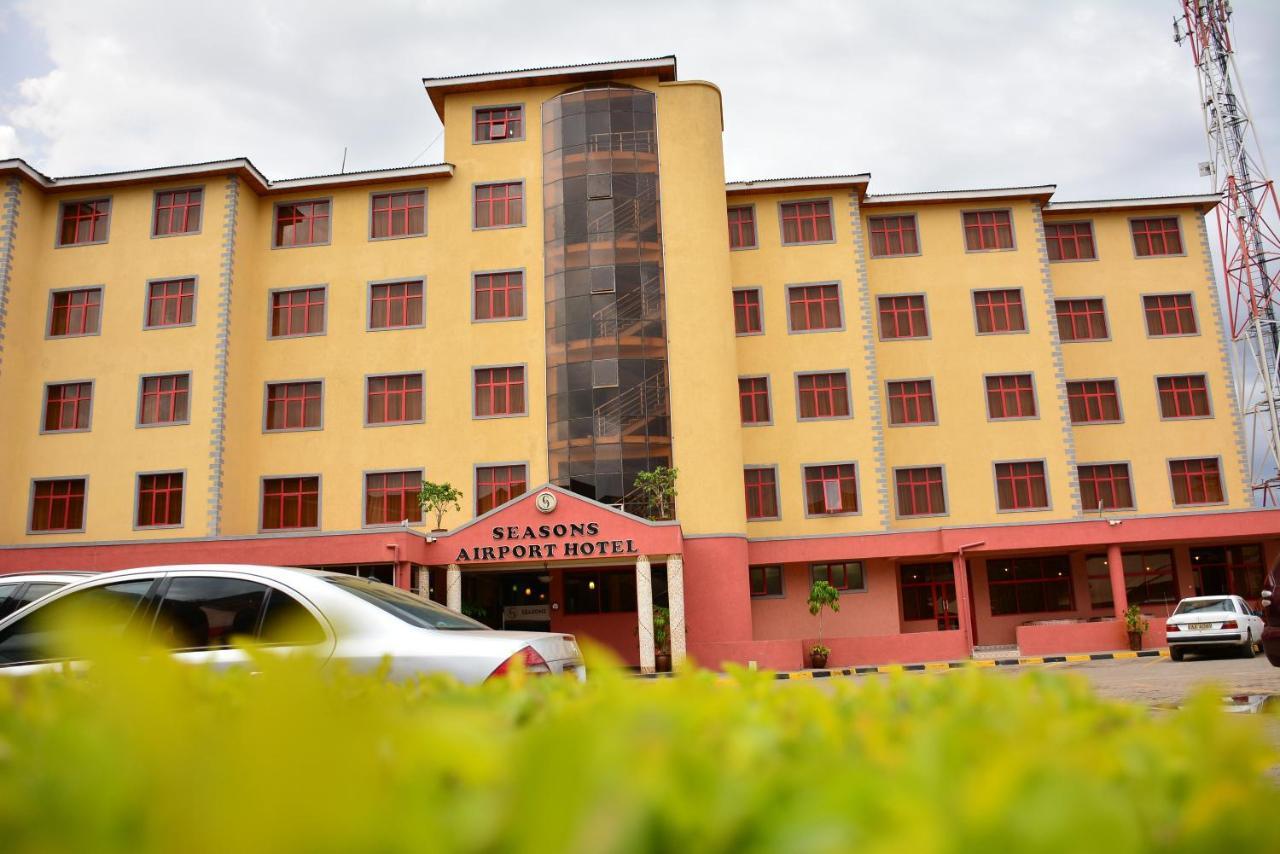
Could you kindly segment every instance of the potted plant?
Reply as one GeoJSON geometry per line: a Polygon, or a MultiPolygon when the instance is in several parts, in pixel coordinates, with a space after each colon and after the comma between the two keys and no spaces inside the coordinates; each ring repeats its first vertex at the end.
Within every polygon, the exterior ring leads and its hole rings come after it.
{"type": "Polygon", "coordinates": [[[840,596],[839,591],[826,581],[817,581],[813,583],[809,596],[808,605],[810,613],[818,617],[818,634],[817,643],[810,648],[810,667],[817,669],[826,668],[830,649],[823,644],[822,621],[822,610],[829,607],[832,612],[840,612],[840,596]]]}
{"type": "Polygon", "coordinates": [[[432,533],[442,533],[446,530],[441,527],[444,513],[452,507],[455,511],[461,511],[460,500],[463,494],[447,482],[439,484],[424,480],[421,485],[418,497],[419,503],[425,513],[435,513],[435,527],[432,533]]]}
{"type": "Polygon", "coordinates": [[[634,482],[634,487],[640,491],[647,502],[649,519],[655,521],[671,519],[674,511],[674,500],[677,494],[676,483],[679,469],[663,466],[658,466],[651,470],[639,472],[634,482]]]}
{"type": "Polygon", "coordinates": [[[1144,617],[1139,606],[1135,604],[1128,606],[1124,613],[1124,617],[1127,631],[1129,647],[1130,651],[1138,651],[1142,649],[1143,636],[1149,627],[1149,623],[1144,617]]]}
{"type": "Polygon", "coordinates": [[[672,662],[670,648],[670,620],[669,609],[665,607],[655,606],[653,612],[653,625],[655,645],[655,668],[657,672],[670,672],[672,662]]]}

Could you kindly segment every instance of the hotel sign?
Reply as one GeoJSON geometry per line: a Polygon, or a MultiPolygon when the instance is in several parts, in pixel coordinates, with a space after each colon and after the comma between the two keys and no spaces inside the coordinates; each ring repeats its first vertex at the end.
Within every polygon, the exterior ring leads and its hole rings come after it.
{"type": "Polygon", "coordinates": [[[494,545],[461,548],[455,560],[459,563],[487,562],[509,560],[549,560],[591,557],[608,557],[640,554],[633,539],[609,539],[600,537],[600,525],[596,522],[573,522],[552,524],[496,526],[489,530],[494,545]]]}

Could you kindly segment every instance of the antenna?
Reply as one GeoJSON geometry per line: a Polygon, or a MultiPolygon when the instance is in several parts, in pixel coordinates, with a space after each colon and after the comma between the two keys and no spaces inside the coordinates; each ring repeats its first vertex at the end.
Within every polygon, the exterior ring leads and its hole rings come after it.
{"type": "Polygon", "coordinates": [[[341,163],[340,173],[345,174],[345,166],[347,155],[348,150],[346,146],[344,146],[342,158],[342,165],[341,163]]]}

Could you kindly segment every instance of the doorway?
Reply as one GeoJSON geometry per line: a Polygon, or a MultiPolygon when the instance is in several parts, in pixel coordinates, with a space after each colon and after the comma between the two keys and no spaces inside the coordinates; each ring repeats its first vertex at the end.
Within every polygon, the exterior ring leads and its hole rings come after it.
{"type": "Polygon", "coordinates": [[[545,572],[464,572],[462,576],[462,613],[494,629],[522,631],[548,631],[550,627],[550,586],[551,576],[545,572]]]}

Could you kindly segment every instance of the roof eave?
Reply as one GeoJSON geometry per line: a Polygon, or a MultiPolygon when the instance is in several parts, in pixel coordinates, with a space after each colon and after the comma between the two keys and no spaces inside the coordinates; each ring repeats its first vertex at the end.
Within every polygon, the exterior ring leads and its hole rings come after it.
{"type": "Polygon", "coordinates": [[[806,178],[794,178],[764,179],[726,182],[725,189],[727,195],[740,195],[756,193],[785,192],[804,190],[840,189],[849,187],[864,188],[870,181],[870,173],[836,176],[818,176],[806,178]]]}
{"type": "Polygon", "coordinates": [[[1028,198],[1048,200],[1056,190],[1056,185],[1041,185],[1037,186],[947,191],[934,191],[911,193],[869,195],[865,201],[865,205],[891,205],[911,203],[937,203],[953,201],[978,201],[1002,199],[1028,198]]]}
{"type": "Polygon", "coordinates": [[[1220,194],[1191,194],[1178,196],[1050,202],[1045,207],[1045,214],[1110,210],[1128,210],[1166,208],[1191,207],[1203,214],[1211,210],[1221,202],[1220,194]]]}

